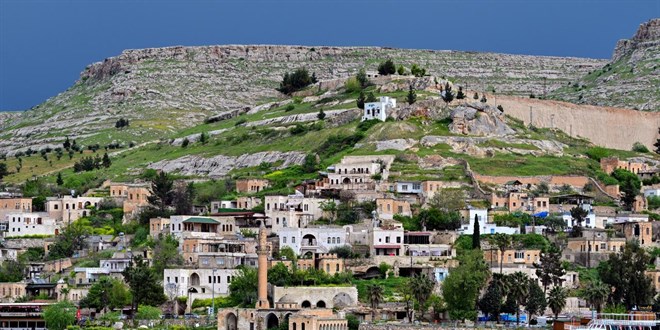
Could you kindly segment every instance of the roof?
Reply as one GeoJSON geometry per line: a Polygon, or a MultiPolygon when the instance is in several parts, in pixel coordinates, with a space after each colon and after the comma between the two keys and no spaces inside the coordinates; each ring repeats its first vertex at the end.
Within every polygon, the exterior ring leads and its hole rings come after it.
{"type": "Polygon", "coordinates": [[[505,185],[522,185],[522,182],[518,180],[513,180],[506,182],[505,185]]]}
{"type": "Polygon", "coordinates": [[[189,218],[183,221],[183,223],[193,223],[212,224],[219,224],[219,222],[215,220],[210,218],[200,217],[191,217],[193,218],[189,218]]]}

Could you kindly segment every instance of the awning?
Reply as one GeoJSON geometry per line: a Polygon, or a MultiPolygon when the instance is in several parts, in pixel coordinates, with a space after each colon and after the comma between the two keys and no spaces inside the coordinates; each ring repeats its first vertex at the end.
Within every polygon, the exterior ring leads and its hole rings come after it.
{"type": "Polygon", "coordinates": [[[549,212],[545,211],[541,212],[538,213],[532,215],[535,217],[544,218],[546,218],[549,214],[549,212]]]}
{"type": "Polygon", "coordinates": [[[399,249],[400,247],[400,245],[392,244],[388,244],[390,245],[374,245],[374,248],[381,249],[399,249]]]}

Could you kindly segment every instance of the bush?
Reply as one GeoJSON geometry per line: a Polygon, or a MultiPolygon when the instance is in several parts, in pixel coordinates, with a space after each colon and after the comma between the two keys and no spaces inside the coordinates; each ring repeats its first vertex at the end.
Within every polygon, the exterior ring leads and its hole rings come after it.
{"type": "Polygon", "coordinates": [[[643,153],[648,153],[649,151],[649,149],[644,145],[640,142],[636,142],[633,144],[632,151],[643,153]]]}
{"type": "Polygon", "coordinates": [[[235,126],[238,126],[243,124],[247,122],[248,121],[244,118],[240,118],[235,124],[235,126]]]}
{"type": "Polygon", "coordinates": [[[610,155],[610,151],[604,148],[600,147],[593,147],[586,151],[585,154],[590,158],[599,162],[603,158],[609,157],[610,155]]]}
{"type": "Polygon", "coordinates": [[[390,59],[389,59],[379,64],[378,69],[379,74],[384,75],[390,75],[396,73],[396,67],[392,60],[390,59]]]}
{"type": "Polygon", "coordinates": [[[365,132],[382,121],[378,120],[379,119],[370,119],[372,120],[368,120],[360,122],[357,127],[358,131],[365,132]]]}
{"type": "Polygon", "coordinates": [[[189,144],[191,142],[187,139],[189,138],[184,138],[184,140],[182,142],[182,148],[186,148],[189,144]]]}
{"type": "Polygon", "coordinates": [[[351,77],[345,81],[344,87],[347,93],[351,93],[360,91],[362,88],[360,81],[355,77],[351,77]]]}
{"type": "Polygon", "coordinates": [[[289,127],[289,132],[293,135],[300,135],[305,134],[308,130],[309,129],[305,126],[299,123],[296,124],[296,125],[290,128],[289,127]]]}
{"type": "Polygon", "coordinates": [[[160,319],[161,312],[160,308],[145,305],[141,305],[138,307],[138,311],[136,315],[136,319],[147,320],[151,320],[160,319]]]}
{"type": "Polygon", "coordinates": [[[289,104],[285,107],[284,111],[285,109],[285,112],[287,112],[291,111],[295,109],[295,106],[293,104],[289,104]]]}
{"type": "Polygon", "coordinates": [[[364,132],[357,132],[350,135],[339,134],[330,136],[324,143],[315,150],[316,153],[322,156],[326,156],[335,155],[342,151],[352,147],[358,142],[365,137],[364,132]]]}
{"type": "Polygon", "coordinates": [[[277,90],[285,94],[290,94],[296,91],[300,90],[313,83],[312,77],[310,76],[308,71],[304,68],[300,68],[292,73],[285,73],[285,74],[279,88],[277,90]]]}

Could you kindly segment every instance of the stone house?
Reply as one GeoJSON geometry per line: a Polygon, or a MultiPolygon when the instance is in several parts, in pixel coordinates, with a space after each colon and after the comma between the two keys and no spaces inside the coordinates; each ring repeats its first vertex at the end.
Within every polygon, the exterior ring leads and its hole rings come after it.
{"type": "Polygon", "coordinates": [[[91,197],[79,196],[77,197],[67,196],[61,197],[48,197],[46,203],[46,211],[49,215],[49,217],[57,221],[62,221],[68,224],[82,217],[88,216],[90,213],[90,208],[97,207],[103,198],[97,197],[91,197]]]}
{"type": "Polygon", "coordinates": [[[634,240],[638,242],[640,246],[647,247],[654,245],[653,238],[653,227],[652,223],[648,221],[648,215],[642,214],[624,214],[616,217],[613,225],[615,230],[622,235],[629,241],[634,240]]]}
{"type": "Polygon", "coordinates": [[[491,207],[496,208],[505,208],[512,212],[524,212],[529,214],[533,214],[541,212],[549,212],[550,208],[550,202],[549,197],[545,197],[541,196],[537,197],[532,196],[525,192],[511,191],[501,197],[496,194],[491,194],[491,207]]]}
{"type": "Polygon", "coordinates": [[[647,172],[651,170],[649,166],[645,163],[623,160],[621,160],[617,157],[604,157],[606,158],[601,158],[600,163],[601,170],[609,175],[616,169],[624,169],[633,173],[637,174],[641,172],[647,172]]]}
{"type": "MultiPolygon", "coordinates": [[[[297,268],[303,270],[314,269],[323,271],[332,276],[333,274],[344,272],[345,268],[344,259],[340,258],[335,254],[329,253],[315,253],[309,258],[298,258],[296,261],[297,268]]],[[[284,264],[287,268],[291,269],[293,262],[292,260],[282,259],[273,259],[269,261],[269,269],[280,263],[284,264]]]]}
{"type": "Polygon", "coordinates": [[[239,271],[235,269],[225,269],[203,268],[192,269],[182,268],[176,268],[174,269],[164,269],[163,274],[163,286],[165,295],[177,297],[188,297],[188,304],[192,304],[195,299],[208,299],[214,295],[217,297],[229,295],[229,285],[235,276],[237,276],[239,271]]]}
{"type": "Polygon", "coordinates": [[[562,253],[562,258],[569,261],[585,266],[589,265],[593,267],[597,266],[599,262],[608,258],[609,254],[622,251],[626,243],[626,239],[622,237],[618,237],[610,235],[603,229],[584,229],[582,233],[582,237],[568,238],[566,247],[562,253]]]}
{"type": "Polygon", "coordinates": [[[5,302],[13,302],[18,298],[23,297],[27,295],[26,288],[26,283],[23,281],[19,282],[0,282],[0,301],[5,302]]]}
{"type": "Polygon", "coordinates": [[[235,225],[233,216],[211,216],[207,217],[195,216],[187,216],[177,215],[170,217],[169,232],[179,239],[181,239],[185,233],[199,237],[213,237],[219,235],[235,235],[238,231],[238,227],[235,225]]]}
{"type": "Polygon", "coordinates": [[[335,203],[339,202],[330,199],[312,198],[306,197],[297,190],[296,193],[288,196],[265,196],[265,205],[264,209],[266,217],[270,218],[273,232],[277,233],[280,229],[288,227],[299,228],[307,226],[311,222],[317,220],[326,214],[322,209],[324,204],[334,201],[335,203]]]}
{"type": "Polygon", "coordinates": [[[391,198],[376,198],[376,209],[379,217],[383,219],[387,219],[392,220],[394,215],[408,216],[412,216],[411,206],[409,202],[406,200],[391,198]]]}
{"type": "Polygon", "coordinates": [[[391,155],[378,155],[376,156],[347,156],[343,158],[339,164],[329,167],[327,175],[329,183],[323,186],[326,189],[363,190],[374,190],[376,186],[376,180],[373,178],[379,176],[381,180],[387,180],[389,173],[389,168],[395,157],[391,155]]]}
{"type": "Polygon", "coordinates": [[[3,234],[4,237],[16,237],[30,235],[46,235],[50,236],[59,234],[60,227],[54,219],[49,218],[49,214],[44,212],[35,213],[29,212],[31,213],[8,213],[5,218],[6,230],[3,234]]]}
{"type": "Polygon", "coordinates": [[[403,241],[404,231],[402,225],[399,223],[389,223],[381,226],[370,228],[368,240],[369,239],[370,254],[373,256],[383,255],[388,256],[397,256],[405,254],[403,241]]]}
{"type": "Polygon", "coordinates": [[[221,201],[213,201],[211,202],[211,206],[210,213],[212,214],[216,214],[220,213],[221,209],[236,209],[238,205],[236,201],[230,200],[223,200],[221,201]]]}
{"type": "Polygon", "coordinates": [[[110,276],[110,269],[99,267],[75,267],[74,270],[75,274],[74,278],[75,284],[79,286],[86,285],[91,285],[99,281],[102,277],[106,276],[110,276]]]}
{"type": "Polygon", "coordinates": [[[240,194],[244,193],[248,194],[257,193],[271,186],[270,185],[269,181],[265,179],[240,179],[236,181],[236,192],[240,194]]]}
{"type": "Polygon", "coordinates": [[[501,260],[505,266],[506,265],[510,266],[521,265],[531,266],[535,263],[539,262],[541,251],[540,249],[511,249],[505,250],[503,254],[497,249],[491,246],[491,248],[483,251],[484,256],[484,260],[492,265],[499,265],[501,260]]]}
{"type": "Polygon", "coordinates": [[[241,209],[250,210],[262,204],[262,199],[258,197],[248,196],[242,196],[237,198],[236,203],[236,208],[241,209]]]}
{"type": "Polygon", "coordinates": [[[145,207],[149,205],[148,197],[151,196],[150,184],[146,183],[112,183],[109,185],[110,197],[122,203],[124,215],[126,219],[133,219],[145,207]]]}
{"type": "Polygon", "coordinates": [[[5,220],[7,213],[27,213],[32,212],[32,198],[0,198],[0,220],[5,220]]]}
{"type": "Polygon", "coordinates": [[[488,223],[488,210],[484,209],[469,209],[460,211],[462,218],[462,223],[464,223],[458,231],[463,235],[472,235],[474,229],[475,217],[478,219],[480,234],[489,234],[502,233],[511,235],[512,234],[519,234],[519,228],[508,227],[502,226],[498,226],[494,223],[488,223]]]}

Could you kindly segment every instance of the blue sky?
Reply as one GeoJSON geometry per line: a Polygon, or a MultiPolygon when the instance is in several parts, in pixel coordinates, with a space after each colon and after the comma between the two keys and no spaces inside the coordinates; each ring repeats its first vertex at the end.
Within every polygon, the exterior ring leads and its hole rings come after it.
{"type": "Polygon", "coordinates": [[[461,1],[433,0],[372,1],[366,0],[268,0],[205,0],[156,1],[152,0],[0,0],[0,110],[18,110],[30,108],[63,91],[73,84],[87,64],[117,55],[124,49],[181,45],[235,44],[287,44],[348,46],[359,45],[411,48],[467,50],[523,54],[609,58],[618,39],[631,37],[641,22],[660,16],[660,0],[465,0],[461,1]]]}

